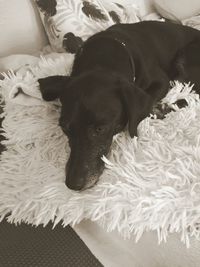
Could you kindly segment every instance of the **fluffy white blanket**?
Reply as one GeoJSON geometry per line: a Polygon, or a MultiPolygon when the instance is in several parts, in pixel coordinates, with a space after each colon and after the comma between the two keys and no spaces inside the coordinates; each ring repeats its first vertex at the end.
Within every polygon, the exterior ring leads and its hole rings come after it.
{"type": "Polygon", "coordinates": [[[65,177],[64,169],[69,153],[68,141],[57,124],[60,110],[60,103],[56,101],[51,103],[43,102],[38,88],[37,78],[58,74],[69,74],[73,57],[64,53],[56,58],[41,59],[38,64],[25,72],[4,74],[5,78],[1,83],[0,93],[5,101],[3,128],[7,139],[4,143],[8,149],[1,154],[0,175],[0,219],[7,217],[8,221],[17,223],[22,221],[36,225],[41,224],[46,225],[49,221],[53,221],[55,226],[60,221],[65,225],[78,223],[84,219],[96,221],[108,231],[116,229],[126,238],[135,235],[137,241],[145,231],[157,231],[159,242],[166,239],[169,233],[178,232],[181,236],[182,241],[188,245],[191,235],[198,239],[200,232],[199,228],[200,218],[200,105],[199,96],[194,93],[191,86],[174,83],[171,90],[163,101],[172,104],[178,99],[186,99],[188,103],[187,107],[169,113],[163,121],[150,116],[139,124],[139,137],[131,139],[126,131],[117,135],[113,138],[112,150],[108,158],[103,158],[107,167],[96,186],[81,193],[70,191],[64,184],[65,177]]]}

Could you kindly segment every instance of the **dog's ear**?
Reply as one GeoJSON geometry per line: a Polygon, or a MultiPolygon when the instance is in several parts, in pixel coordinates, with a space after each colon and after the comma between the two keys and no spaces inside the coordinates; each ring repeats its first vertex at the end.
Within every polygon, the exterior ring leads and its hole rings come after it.
{"type": "Polygon", "coordinates": [[[59,98],[62,93],[62,92],[66,87],[69,82],[70,82],[71,78],[68,76],[48,76],[50,77],[43,78],[38,80],[38,81],[40,88],[41,93],[44,100],[48,101],[52,101],[58,98],[59,98]]]}
{"type": "Polygon", "coordinates": [[[137,127],[140,122],[146,117],[148,116],[151,110],[152,104],[153,102],[151,96],[147,93],[145,92],[133,83],[125,82],[124,81],[120,83],[120,97],[126,113],[127,114],[128,122],[128,127],[129,133],[131,137],[132,138],[137,135],[137,127]]]}

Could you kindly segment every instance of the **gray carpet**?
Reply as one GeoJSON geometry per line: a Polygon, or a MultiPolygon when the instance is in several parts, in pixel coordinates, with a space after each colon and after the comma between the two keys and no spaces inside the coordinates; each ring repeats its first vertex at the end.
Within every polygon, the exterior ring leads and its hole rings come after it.
{"type": "Polygon", "coordinates": [[[4,221],[0,223],[0,267],[102,267],[99,261],[92,255],[90,251],[81,240],[71,227],[64,228],[60,225],[56,226],[54,230],[52,230],[52,225],[49,225],[44,228],[42,226],[34,227],[24,224],[17,226],[4,221]]]}
{"type": "MultiPolygon", "coordinates": [[[[1,153],[4,149],[5,149],[1,142],[5,139],[4,138],[2,135],[2,130],[1,130],[3,118],[0,117],[0,155],[1,153]]],[[[2,107],[0,105],[0,116],[3,111],[2,107]]]]}

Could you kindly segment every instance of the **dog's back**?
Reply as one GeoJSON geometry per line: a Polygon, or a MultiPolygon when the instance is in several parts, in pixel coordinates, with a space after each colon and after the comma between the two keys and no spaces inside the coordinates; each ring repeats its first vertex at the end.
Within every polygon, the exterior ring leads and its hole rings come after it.
{"type": "MultiPolygon", "coordinates": [[[[93,68],[95,64],[95,60],[101,64],[108,65],[114,69],[119,65],[116,61],[122,62],[126,55],[122,55],[124,51],[119,51],[119,44],[115,43],[110,39],[117,39],[123,43],[125,43],[133,58],[136,69],[136,76],[141,76],[141,74],[149,80],[148,76],[153,76],[157,71],[155,66],[158,66],[170,76],[171,75],[170,79],[174,78],[171,70],[172,64],[186,46],[192,42],[200,42],[200,32],[197,30],[189,27],[168,22],[148,21],[131,24],[117,24],[112,26],[106,30],[94,35],[87,40],[84,45],[84,53],[79,56],[78,54],[74,63],[72,75],[83,71],[87,68],[93,68]],[[119,58],[121,54],[123,58],[119,58]]],[[[123,72],[123,67],[120,71],[123,72]]]]}
{"type": "Polygon", "coordinates": [[[183,49],[192,42],[196,41],[200,41],[200,31],[197,30],[190,27],[185,26],[168,22],[148,21],[138,23],[130,24],[117,24],[111,27],[107,30],[108,34],[118,34],[124,37],[130,45],[130,48],[133,55],[135,62],[138,58],[146,63],[142,67],[149,63],[153,65],[153,60],[156,60],[155,64],[159,63],[160,67],[167,71],[169,68],[173,59],[177,53],[179,51],[183,49]],[[147,61],[149,57],[150,61],[147,61]]]}
{"type": "Polygon", "coordinates": [[[143,22],[131,24],[116,24],[110,27],[105,31],[97,34],[103,34],[107,32],[110,34],[113,32],[117,32],[122,35],[131,40],[132,44],[139,44],[141,48],[152,49],[156,51],[157,49],[165,51],[168,50],[172,53],[184,47],[188,44],[195,39],[200,41],[200,31],[197,30],[190,27],[172,23],[168,22],[150,21],[143,21],[143,22]]]}

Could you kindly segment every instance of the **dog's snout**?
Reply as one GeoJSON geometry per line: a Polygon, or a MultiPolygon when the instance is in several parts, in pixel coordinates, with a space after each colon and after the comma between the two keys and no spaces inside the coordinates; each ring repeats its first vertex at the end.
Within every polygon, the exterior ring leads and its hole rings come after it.
{"type": "Polygon", "coordinates": [[[85,163],[83,170],[82,168],[76,169],[78,168],[73,168],[69,165],[71,164],[67,164],[66,171],[66,179],[65,183],[68,188],[72,190],[79,191],[87,189],[95,185],[98,180],[100,174],[98,175],[90,171],[89,165],[86,165],[85,163]]]}
{"type": "MultiPolygon", "coordinates": [[[[88,189],[94,186],[97,182],[104,169],[104,164],[100,157],[99,156],[97,151],[91,150],[86,151],[86,147],[85,149],[80,151],[80,150],[79,146],[78,148],[72,145],[71,148],[71,153],[65,168],[66,173],[66,177],[65,184],[69,189],[77,191],[80,191],[88,189]]],[[[84,147],[84,145],[81,146],[84,147]]]]}
{"type": "Polygon", "coordinates": [[[79,191],[83,189],[85,185],[84,173],[85,172],[81,171],[80,164],[77,164],[77,166],[73,164],[73,159],[72,161],[71,159],[71,157],[66,166],[66,178],[65,183],[68,188],[72,190],[79,191]],[[79,166],[78,168],[76,167],[79,166]]]}
{"type": "Polygon", "coordinates": [[[80,180],[73,183],[72,182],[68,182],[67,179],[65,183],[68,188],[75,191],[81,191],[84,187],[84,182],[80,180]]]}

